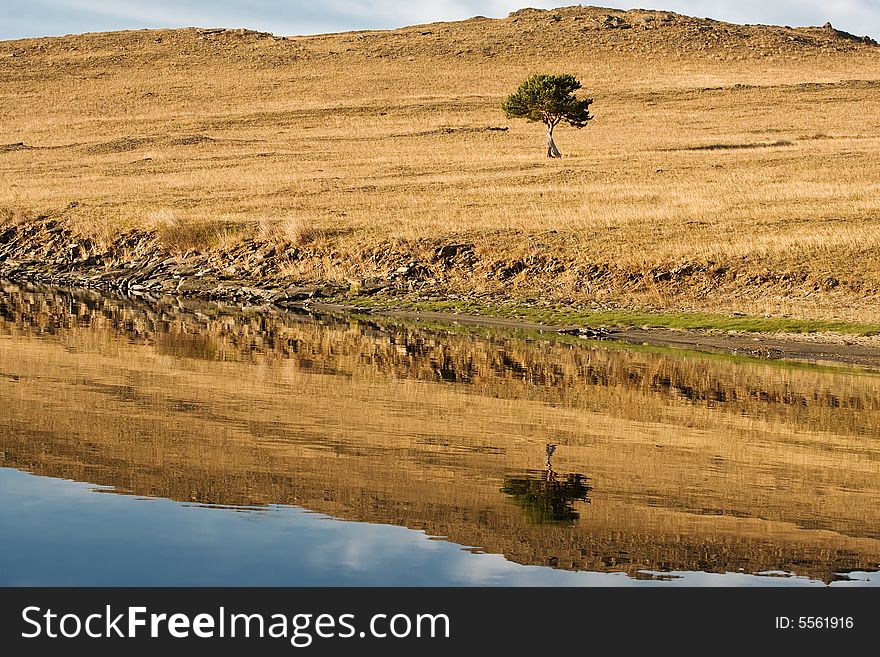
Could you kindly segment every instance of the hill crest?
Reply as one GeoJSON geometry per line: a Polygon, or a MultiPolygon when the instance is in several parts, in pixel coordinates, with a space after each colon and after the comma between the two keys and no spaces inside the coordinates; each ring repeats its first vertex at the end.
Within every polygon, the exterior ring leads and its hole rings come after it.
{"type": "Polygon", "coordinates": [[[397,58],[438,57],[516,58],[528,54],[555,55],[584,49],[634,51],[647,55],[683,56],[709,54],[751,58],[799,52],[842,52],[877,47],[875,40],[835,29],[829,22],[821,27],[796,27],[729,23],[707,18],[698,18],[661,10],[622,10],[598,7],[573,6],[550,9],[523,8],[498,19],[479,16],[461,21],[420,24],[389,30],[343,32],[308,36],[280,36],[243,28],[191,28],[98,32],[58,37],[44,37],[0,42],[0,57],[13,58],[37,54],[60,55],[112,49],[119,53],[137,51],[166,51],[169,44],[179,47],[181,55],[211,52],[232,57],[241,56],[262,58],[273,53],[283,59],[352,56],[397,58]],[[254,53],[242,52],[255,47],[254,53]]]}

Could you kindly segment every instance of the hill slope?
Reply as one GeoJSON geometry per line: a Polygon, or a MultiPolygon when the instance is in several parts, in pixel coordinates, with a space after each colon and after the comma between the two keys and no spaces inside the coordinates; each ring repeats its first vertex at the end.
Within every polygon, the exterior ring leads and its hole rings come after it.
{"type": "Polygon", "coordinates": [[[479,18],[386,31],[285,38],[244,30],[196,29],[124,32],[0,42],[0,220],[15,227],[0,240],[0,273],[13,277],[94,280],[126,262],[159,262],[161,253],[179,253],[178,270],[198,270],[200,287],[240,284],[273,286],[331,283],[356,293],[387,286],[384,293],[440,297],[486,295],[494,299],[536,299],[550,303],[732,311],[877,321],[880,309],[880,47],[834,29],[743,26],[658,12],[574,7],[548,11],[525,9],[500,20],[479,18]],[[565,157],[556,162],[543,159],[541,127],[504,118],[499,103],[529,72],[574,72],[594,99],[595,120],[584,130],[561,129],[557,141],[565,157]]]}

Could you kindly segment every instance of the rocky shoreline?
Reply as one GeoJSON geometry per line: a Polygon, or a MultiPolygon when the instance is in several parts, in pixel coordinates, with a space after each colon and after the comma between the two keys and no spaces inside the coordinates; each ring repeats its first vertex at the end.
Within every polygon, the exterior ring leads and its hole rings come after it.
{"type": "Polygon", "coordinates": [[[235,303],[286,305],[307,303],[313,300],[349,296],[362,297],[381,293],[392,296],[409,293],[447,296],[449,286],[461,288],[461,280],[475,274],[503,282],[528,268],[522,261],[494,261],[477,270],[473,245],[441,242],[420,244],[417,252],[380,244],[369,257],[370,267],[349,263],[352,269],[371,269],[372,275],[347,277],[343,280],[304,279],[287,273],[294,265],[327,259],[343,262],[335,250],[312,245],[297,245],[275,237],[242,239],[230,246],[176,251],[165,246],[158,231],[136,229],[123,233],[107,245],[100,245],[95,239],[75,233],[61,218],[43,216],[25,223],[0,225],[0,278],[15,282],[75,287],[118,292],[155,299],[164,294],[235,303]]]}
{"type": "Polygon", "coordinates": [[[298,256],[297,249],[285,249],[272,241],[245,240],[228,251],[175,254],[161,245],[155,234],[144,230],[133,230],[120,236],[104,249],[93,240],[78,235],[55,219],[45,220],[0,228],[0,277],[11,281],[84,288],[110,292],[121,292],[151,300],[166,294],[238,303],[283,305],[337,292],[331,285],[301,286],[277,276],[280,268],[298,256]],[[247,280],[235,275],[237,271],[247,271],[247,280]]]}

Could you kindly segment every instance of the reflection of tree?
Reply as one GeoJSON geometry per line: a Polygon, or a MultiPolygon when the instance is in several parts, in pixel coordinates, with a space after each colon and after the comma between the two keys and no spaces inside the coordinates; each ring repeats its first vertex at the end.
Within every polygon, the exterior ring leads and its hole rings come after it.
{"type": "Polygon", "coordinates": [[[545,473],[515,477],[506,477],[501,492],[511,496],[516,504],[524,509],[529,520],[538,524],[557,522],[576,522],[579,518],[579,513],[572,507],[575,501],[589,502],[588,494],[591,489],[585,476],[579,473],[571,473],[561,477],[552,470],[547,470],[545,473]]]}

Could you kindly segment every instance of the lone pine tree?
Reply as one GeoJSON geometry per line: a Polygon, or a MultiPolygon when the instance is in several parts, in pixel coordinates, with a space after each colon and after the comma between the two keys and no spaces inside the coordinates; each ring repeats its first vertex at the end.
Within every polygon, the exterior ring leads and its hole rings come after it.
{"type": "Polygon", "coordinates": [[[593,99],[579,99],[573,93],[581,88],[581,84],[573,75],[567,74],[556,75],[534,74],[522,83],[515,92],[504,101],[502,108],[508,118],[524,118],[530,121],[541,121],[547,126],[547,157],[562,157],[553,140],[553,128],[563,121],[576,128],[583,128],[593,117],[589,112],[589,106],[593,103],[593,99]]]}

